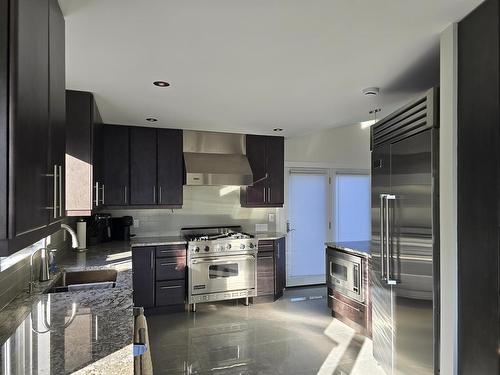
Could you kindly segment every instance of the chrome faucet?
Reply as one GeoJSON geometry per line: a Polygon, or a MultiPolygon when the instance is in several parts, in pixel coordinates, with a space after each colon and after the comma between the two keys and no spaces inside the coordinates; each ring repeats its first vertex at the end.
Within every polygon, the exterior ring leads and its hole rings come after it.
{"type": "Polygon", "coordinates": [[[61,224],[61,229],[63,229],[67,231],[71,236],[72,242],[72,248],[74,249],[78,248],[79,244],[79,242],[76,233],[71,227],[66,224],[61,224]]]}
{"type": "Polygon", "coordinates": [[[46,248],[39,248],[31,254],[30,261],[30,281],[28,285],[28,292],[32,294],[34,287],[35,283],[34,270],[34,262],[33,262],[35,254],[40,253],[40,272],[39,281],[48,281],[50,278],[50,271],[49,269],[52,255],[50,250],[46,248]]]}

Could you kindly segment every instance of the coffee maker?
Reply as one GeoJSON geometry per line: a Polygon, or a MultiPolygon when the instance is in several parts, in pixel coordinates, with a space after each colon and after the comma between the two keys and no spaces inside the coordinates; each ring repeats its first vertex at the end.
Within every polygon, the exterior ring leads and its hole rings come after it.
{"type": "Polygon", "coordinates": [[[111,214],[102,213],[98,213],[93,215],[87,219],[87,241],[88,245],[94,245],[111,240],[111,214]]]}
{"type": "Polygon", "coordinates": [[[133,235],[130,234],[130,228],[133,224],[133,216],[124,216],[122,217],[115,217],[111,218],[111,236],[112,240],[123,241],[128,241],[133,235]]]}

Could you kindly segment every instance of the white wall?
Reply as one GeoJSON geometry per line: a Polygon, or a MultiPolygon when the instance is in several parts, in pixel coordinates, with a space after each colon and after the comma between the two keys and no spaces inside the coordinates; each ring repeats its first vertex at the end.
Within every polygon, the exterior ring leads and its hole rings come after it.
{"type": "Polygon", "coordinates": [[[452,24],[441,34],[440,69],[440,175],[440,253],[441,263],[440,267],[441,289],[441,345],[440,349],[441,365],[441,374],[448,374],[452,375],[457,373],[457,344],[458,340],[457,331],[458,286],[457,243],[457,110],[457,24],[452,24]]]}
{"type": "Polygon", "coordinates": [[[355,124],[326,130],[306,135],[285,139],[285,162],[293,162],[326,163],[339,168],[366,169],[370,169],[370,129],[361,129],[360,124],[355,124]]]}

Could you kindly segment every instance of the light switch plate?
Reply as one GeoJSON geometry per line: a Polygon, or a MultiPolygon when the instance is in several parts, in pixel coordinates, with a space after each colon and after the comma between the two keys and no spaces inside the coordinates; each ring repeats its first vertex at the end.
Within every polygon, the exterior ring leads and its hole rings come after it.
{"type": "Polygon", "coordinates": [[[255,231],[258,232],[267,232],[268,230],[268,224],[255,224],[255,231]]]}
{"type": "Polygon", "coordinates": [[[139,228],[140,226],[140,221],[137,219],[133,219],[133,227],[135,228],[139,228]]]}
{"type": "Polygon", "coordinates": [[[268,222],[272,223],[275,222],[275,214],[273,213],[269,213],[268,216],[268,222]]]}

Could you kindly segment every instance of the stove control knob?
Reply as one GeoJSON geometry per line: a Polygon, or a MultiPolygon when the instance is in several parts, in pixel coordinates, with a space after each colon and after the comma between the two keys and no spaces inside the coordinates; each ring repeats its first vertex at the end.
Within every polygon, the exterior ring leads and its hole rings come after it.
{"type": "Polygon", "coordinates": [[[245,249],[245,244],[241,244],[240,247],[240,249],[243,249],[241,250],[245,249]]]}
{"type": "Polygon", "coordinates": [[[205,246],[204,250],[205,252],[209,252],[209,246],[205,246]]]}
{"type": "Polygon", "coordinates": [[[231,244],[227,244],[227,248],[228,250],[231,249],[231,244]]]}
{"type": "Polygon", "coordinates": [[[251,250],[252,249],[254,248],[254,244],[252,243],[251,242],[249,246],[251,250]]]}
{"type": "Polygon", "coordinates": [[[198,248],[197,246],[194,250],[195,252],[199,252],[200,250],[199,246],[198,248]]]}

